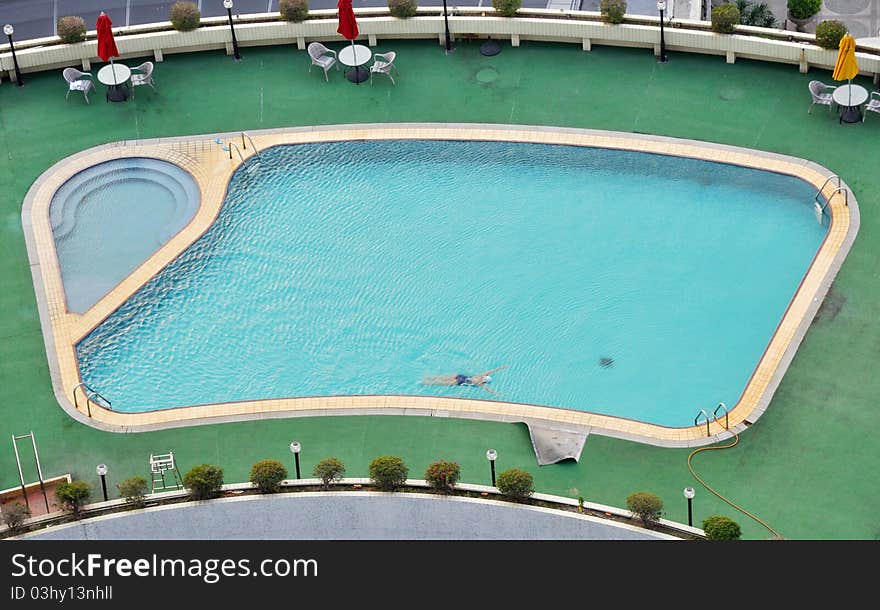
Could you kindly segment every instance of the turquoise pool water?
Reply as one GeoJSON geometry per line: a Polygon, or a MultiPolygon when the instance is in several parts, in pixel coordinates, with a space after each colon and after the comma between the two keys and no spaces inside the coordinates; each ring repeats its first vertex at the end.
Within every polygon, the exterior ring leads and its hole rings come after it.
{"type": "Polygon", "coordinates": [[[813,215],[814,188],[799,179],[734,166],[641,153],[524,143],[385,141],[282,146],[267,150],[235,173],[220,217],[205,235],[76,346],[83,380],[124,412],[241,400],[299,396],[375,394],[438,395],[529,403],[610,414],[668,426],[690,426],[698,410],[736,403],[827,231],[813,215]],[[493,376],[493,395],[480,388],[422,385],[427,376],[485,371],[503,364],[508,367],[493,376]]]}
{"type": "Polygon", "coordinates": [[[198,186],[190,174],[172,163],[150,158],[125,158],[98,164],[74,175],[57,190],[50,204],[49,212],[68,310],[75,313],[82,313],[89,309],[192,219],[198,207],[200,198],[198,186]]]}

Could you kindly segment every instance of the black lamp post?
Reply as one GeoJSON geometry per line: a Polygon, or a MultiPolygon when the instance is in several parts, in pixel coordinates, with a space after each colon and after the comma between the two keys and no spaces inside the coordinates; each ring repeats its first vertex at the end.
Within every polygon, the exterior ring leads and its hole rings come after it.
{"type": "Polygon", "coordinates": [[[3,29],[5,34],[7,35],[13,60],[16,77],[16,84],[20,87],[24,85],[15,52],[12,36],[14,32],[14,27],[10,24],[6,24],[3,29]]]}
{"type": "Polygon", "coordinates": [[[449,31],[447,11],[447,5],[446,0],[443,0],[443,10],[445,33],[445,53],[448,54],[452,51],[451,46],[450,31],[449,31]]]}
{"type": "Polygon", "coordinates": [[[108,467],[103,463],[97,465],[96,469],[96,473],[100,476],[101,480],[103,496],[104,502],[108,501],[108,497],[106,483],[106,476],[108,472],[108,467]]]}
{"type": "Polygon", "coordinates": [[[295,462],[296,478],[299,479],[301,478],[300,471],[300,467],[299,454],[301,450],[301,443],[298,441],[293,441],[290,445],[290,451],[294,454],[295,458],[295,462]]]}
{"type": "Polygon", "coordinates": [[[660,55],[658,61],[660,63],[667,63],[668,61],[665,44],[664,27],[664,15],[666,7],[666,0],[658,0],[657,7],[660,13],[660,55]]]}
{"type": "Polygon", "coordinates": [[[497,451],[493,449],[489,449],[486,453],[486,456],[490,463],[491,474],[491,478],[492,486],[495,487],[496,485],[495,462],[497,458],[497,451]]]}
{"type": "Polygon", "coordinates": [[[695,495],[695,490],[691,487],[686,487],[683,491],[684,496],[687,500],[688,506],[688,525],[692,527],[693,525],[692,501],[695,495]]]}
{"type": "Polygon", "coordinates": [[[238,45],[234,30],[233,23],[232,14],[233,0],[224,0],[223,5],[227,10],[229,23],[230,27],[235,61],[240,61],[241,57],[239,51],[238,45]]]}

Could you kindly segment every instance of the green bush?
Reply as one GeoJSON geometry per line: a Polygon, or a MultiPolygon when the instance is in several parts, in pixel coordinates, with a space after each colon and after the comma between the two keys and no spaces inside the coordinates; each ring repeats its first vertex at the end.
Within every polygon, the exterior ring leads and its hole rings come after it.
{"type": "Polygon", "coordinates": [[[313,473],[314,476],[321,479],[325,490],[329,489],[332,482],[341,480],[344,476],[346,471],[342,461],[334,457],[330,457],[322,460],[316,464],[313,473]]]}
{"type": "Polygon", "coordinates": [[[142,477],[136,476],[127,479],[117,484],[117,488],[120,495],[129,503],[139,507],[144,505],[145,499],[147,492],[147,481],[142,477]]]}
{"type": "Polygon", "coordinates": [[[821,10],[822,4],[822,0],[787,0],[787,7],[790,17],[797,19],[808,19],[814,16],[821,10]]]}
{"type": "Polygon", "coordinates": [[[250,482],[257,486],[261,493],[274,493],[279,490],[281,481],[287,478],[288,473],[285,467],[280,461],[269,459],[264,459],[253,464],[250,473],[250,482]]]}
{"type": "Polygon", "coordinates": [[[600,5],[600,12],[605,22],[613,24],[618,24],[623,22],[627,7],[626,0],[601,0],[600,5]]]}
{"type": "Polygon", "coordinates": [[[519,8],[521,8],[522,0],[492,0],[492,6],[501,16],[508,17],[513,17],[519,8]]]}
{"type": "Polygon", "coordinates": [[[776,18],[769,6],[764,2],[760,2],[754,3],[749,0],[736,0],[736,5],[740,12],[739,24],[744,25],[769,28],[774,28],[778,25],[776,18]]]}
{"type": "Polygon", "coordinates": [[[374,459],[369,466],[369,476],[374,485],[380,489],[388,491],[392,491],[404,484],[408,476],[408,468],[400,457],[392,456],[381,456],[374,459]]]}
{"type": "Polygon", "coordinates": [[[305,20],[308,14],[309,10],[308,0],[279,0],[279,10],[281,18],[286,21],[297,22],[301,22],[305,20]]]}
{"type": "Polygon", "coordinates": [[[58,19],[57,26],[57,33],[62,42],[67,43],[75,43],[84,41],[86,34],[86,25],[84,19],[78,16],[64,16],[58,19]]]}
{"type": "Polygon", "coordinates": [[[708,540],[736,540],[740,538],[741,534],[741,529],[738,523],[725,516],[719,515],[713,515],[703,520],[702,527],[708,540]]]}
{"type": "Polygon", "coordinates": [[[31,513],[30,509],[25,505],[17,502],[12,504],[8,504],[2,507],[0,511],[3,521],[8,528],[10,534],[15,535],[19,530],[24,521],[31,513]]]}
{"type": "Polygon", "coordinates": [[[425,472],[425,479],[433,488],[444,493],[451,493],[460,477],[460,467],[458,463],[443,460],[439,460],[429,465],[425,472]]]}
{"type": "Polygon", "coordinates": [[[838,20],[823,20],[816,26],[815,37],[817,45],[823,48],[836,50],[839,49],[840,41],[844,35],[849,31],[845,24],[838,20]]]}
{"type": "Polygon", "coordinates": [[[198,6],[194,2],[182,1],[174,3],[171,7],[169,13],[172,26],[179,31],[191,31],[199,28],[201,15],[198,6]]]}
{"type": "Polygon", "coordinates": [[[392,15],[393,16],[399,18],[408,18],[416,15],[417,11],[417,0],[387,0],[388,7],[392,15]]]}
{"type": "Polygon", "coordinates": [[[730,34],[734,32],[736,27],[740,20],[740,12],[736,4],[730,2],[713,7],[711,14],[711,28],[713,32],[730,34]]]}
{"type": "Polygon", "coordinates": [[[659,521],[662,515],[663,503],[659,497],[649,492],[637,492],[629,495],[626,499],[626,503],[627,509],[640,519],[646,527],[651,527],[659,521]]]}
{"type": "Polygon", "coordinates": [[[82,507],[87,503],[91,495],[91,491],[89,486],[85,481],[79,480],[68,482],[63,482],[58,485],[55,490],[56,496],[65,508],[73,512],[73,514],[78,516],[82,507]]]}
{"type": "Polygon", "coordinates": [[[518,501],[523,500],[531,496],[534,491],[534,487],[532,475],[528,472],[520,469],[512,468],[500,473],[497,479],[497,488],[504,494],[518,501]]]}
{"type": "Polygon", "coordinates": [[[183,482],[185,486],[190,492],[192,498],[196,500],[203,500],[215,497],[219,494],[223,484],[223,469],[217,466],[206,464],[201,464],[193,467],[184,477],[183,482]]]}

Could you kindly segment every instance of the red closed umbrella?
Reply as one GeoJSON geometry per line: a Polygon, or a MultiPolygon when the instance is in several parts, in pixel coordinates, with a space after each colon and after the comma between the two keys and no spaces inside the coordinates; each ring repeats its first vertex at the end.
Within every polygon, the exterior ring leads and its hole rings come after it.
{"type": "Polygon", "coordinates": [[[112,30],[112,22],[109,17],[102,11],[98,18],[96,23],[98,55],[103,61],[112,61],[112,57],[118,57],[119,53],[117,48],[112,30]]]}
{"type": "Polygon", "coordinates": [[[338,9],[338,15],[339,23],[337,31],[347,39],[353,42],[357,37],[359,33],[357,24],[352,5],[352,0],[339,0],[337,5],[338,9]]]}

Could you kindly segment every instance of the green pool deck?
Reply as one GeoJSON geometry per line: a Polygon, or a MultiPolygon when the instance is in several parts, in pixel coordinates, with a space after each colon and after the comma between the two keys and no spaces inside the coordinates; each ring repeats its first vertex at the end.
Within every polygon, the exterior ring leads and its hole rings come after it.
{"type": "MultiPolygon", "coordinates": [[[[479,55],[479,42],[462,41],[448,57],[434,41],[381,41],[374,51],[398,50],[399,77],[395,87],[385,78],[355,86],[333,69],[326,83],[320,70],[309,72],[307,54],[291,46],[243,48],[240,64],[221,52],[168,55],[155,68],[157,92],[141,86],[128,104],[107,104],[99,83],[88,106],[75,92],[66,101],[61,69],[24,75],[25,87],[0,84],[0,384],[0,488],[14,487],[18,478],[10,435],[35,432],[45,477],[66,473],[93,483],[94,498],[101,495],[95,464],[108,463],[110,489],[124,477],[148,475],[148,454],[175,451],[182,471],[200,462],[223,466],[227,482],[246,481],[251,463],[264,458],[279,458],[294,470],[288,442],[301,440],[304,476],[321,457],[336,456],[346,463],[348,476],[366,476],[368,461],[380,454],[401,455],[419,479],[430,461],[440,458],[460,461],[464,482],[488,483],[487,447],[499,450],[498,468],[521,467],[534,473],[537,490],[622,507],[629,493],[649,490],[663,498],[666,518],[687,522],[687,505],[681,489],[695,486],[694,525],[710,514],[721,513],[739,522],[747,539],[768,539],[771,532],[710,494],[688,473],[688,450],[659,448],[595,435],[589,436],[580,461],[538,467],[525,425],[425,417],[365,416],[263,420],[132,434],[103,433],[76,422],[62,411],[53,395],[21,225],[21,203],[31,183],[54,162],[88,147],[120,140],[317,124],[424,121],[510,123],[591,128],[674,136],[748,147],[810,159],[838,173],[853,189],[861,209],[861,228],[852,250],[766,413],[742,435],[736,448],[697,454],[693,463],[707,483],[790,539],[880,539],[880,526],[874,509],[880,502],[878,416],[880,336],[880,115],[870,115],[864,124],[840,125],[824,106],[809,109],[808,80],[832,81],[829,71],[815,69],[801,75],[795,66],[748,61],[726,64],[722,57],[670,53],[669,64],[659,65],[649,50],[597,46],[587,53],[575,45],[527,42],[491,58],[479,55]]],[[[36,480],[29,450],[24,451],[25,478],[36,480]]],[[[869,78],[857,80],[871,90],[869,78]]]]}

